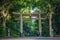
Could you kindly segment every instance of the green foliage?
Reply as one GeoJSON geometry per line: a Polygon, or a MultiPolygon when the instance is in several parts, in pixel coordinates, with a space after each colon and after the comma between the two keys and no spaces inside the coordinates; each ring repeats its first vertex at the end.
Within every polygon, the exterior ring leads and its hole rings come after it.
{"type": "MultiPolygon", "coordinates": [[[[36,10],[36,12],[45,12],[48,13],[46,16],[43,17],[45,17],[50,15],[50,10],[52,8],[53,10],[52,11],[54,14],[53,14],[53,19],[52,20],[54,21],[52,22],[53,23],[54,32],[56,32],[56,34],[60,34],[60,25],[59,25],[60,24],[60,20],[59,17],[60,17],[60,12],[59,11],[60,10],[60,0],[0,0],[0,37],[7,36],[4,34],[5,33],[5,31],[3,30],[3,25],[2,25],[3,20],[2,19],[1,11],[3,9],[3,10],[5,10],[5,12],[8,10],[8,16],[6,17],[6,27],[7,27],[7,30],[9,28],[11,29],[11,32],[10,33],[11,33],[11,36],[13,36],[13,37],[19,37],[21,34],[20,34],[20,23],[19,23],[20,21],[16,21],[16,20],[14,20],[15,18],[19,18],[19,17],[13,15],[12,12],[20,12],[20,13],[30,13],[30,10],[31,8],[34,9],[36,7],[36,8],[39,8],[36,10]],[[2,8],[4,6],[4,8],[2,8]],[[2,8],[2,9],[1,8],[2,8]]],[[[23,32],[24,36],[39,36],[39,31],[38,31],[38,21],[36,20],[33,21],[33,20],[24,20],[23,25],[24,28],[23,29],[24,30],[24,33],[23,32]]],[[[42,22],[42,27],[43,28],[42,31],[44,31],[42,32],[43,34],[42,34],[43,36],[49,36],[49,28],[47,23],[45,21],[42,22]]],[[[28,16],[23,18],[29,18],[28,16]]],[[[6,32],[7,33],[7,32],[6,32]]]]}
{"type": "Polygon", "coordinates": [[[49,23],[46,21],[42,20],[42,36],[47,37],[49,36],[49,23]]]}
{"type": "Polygon", "coordinates": [[[2,37],[6,36],[2,26],[0,24],[0,35],[1,33],[0,37],[2,37]]]}
{"type": "Polygon", "coordinates": [[[27,21],[24,21],[24,25],[23,26],[24,27],[24,34],[25,34],[25,36],[38,36],[39,35],[39,32],[38,32],[38,24],[37,24],[38,22],[37,20],[31,20],[30,22],[28,19],[27,21]],[[33,22],[32,22],[33,21],[33,22]],[[37,32],[38,32],[38,33],[37,32]]]}

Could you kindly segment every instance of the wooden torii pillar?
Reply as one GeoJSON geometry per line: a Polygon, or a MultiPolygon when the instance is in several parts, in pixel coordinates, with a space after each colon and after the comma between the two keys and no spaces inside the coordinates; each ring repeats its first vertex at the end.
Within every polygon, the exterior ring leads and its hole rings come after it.
{"type": "Polygon", "coordinates": [[[41,37],[42,35],[42,29],[41,18],[41,14],[39,14],[39,31],[41,37]]]}
{"type": "Polygon", "coordinates": [[[23,36],[23,18],[21,13],[20,18],[20,28],[21,36],[23,36]]]}

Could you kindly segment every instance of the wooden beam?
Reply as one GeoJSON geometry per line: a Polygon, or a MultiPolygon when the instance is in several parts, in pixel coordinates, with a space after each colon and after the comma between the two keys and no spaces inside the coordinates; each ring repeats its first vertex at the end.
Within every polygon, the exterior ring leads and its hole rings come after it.
{"type": "Polygon", "coordinates": [[[18,16],[22,15],[23,16],[31,16],[29,15],[34,16],[38,16],[40,14],[23,14],[13,13],[13,15],[18,16]]]}
{"type": "Polygon", "coordinates": [[[22,15],[23,16],[31,16],[29,15],[34,16],[38,16],[40,14],[42,16],[44,16],[48,13],[42,12],[44,13],[39,14],[41,13],[34,13],[35,14],[29,13],[30,14],[24,13],[19,13],[13,12],[13,15],[18,16],[22,15]]]}
{"type": "MultiPolygon", "coordinates": [[[[34,20],[32,19],[36,20],[39,20],[39,18],[23,18],[23,20],[31,20],[29,19],[34,20]]],[[[41,18],[41,20],[46,20],[48,18],[41,18]]],[[[14,20],[21,20],[21,18],[17,18],[14,20]]]]}

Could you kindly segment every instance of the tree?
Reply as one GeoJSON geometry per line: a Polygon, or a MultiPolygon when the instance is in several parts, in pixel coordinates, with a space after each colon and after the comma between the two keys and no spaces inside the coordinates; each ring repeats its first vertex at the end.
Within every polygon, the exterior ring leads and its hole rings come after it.
{"type": "MultiPolygon", "coordinates": [[[[9,15],[9,10],[12,6],[17,4],[19,2],[17,1],[21,1],[19,0],[0,0],[0,12],[2,17],[3,23],[3,28],[5,29],[3,29],[5,32],[6,33],[6,19],[9,15]]],[[[7,34],[5,34],[5,35],[6,35],[7,34]]]]}

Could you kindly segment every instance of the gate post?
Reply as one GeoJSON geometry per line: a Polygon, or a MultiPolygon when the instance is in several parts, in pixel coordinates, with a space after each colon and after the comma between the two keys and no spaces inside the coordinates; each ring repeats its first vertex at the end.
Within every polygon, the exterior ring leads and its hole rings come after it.
{"type": "Polygon", "coordinates": [[[42,35],[42,30],[41,19],[41,14],[39,14],[39,31],[41,37],[42,35]]]}
{"type": "Polygon", "coordinates": [[[23,36],[23,22],[22,13],[20,16],[20,28],[21,36],[23,36]]]}

